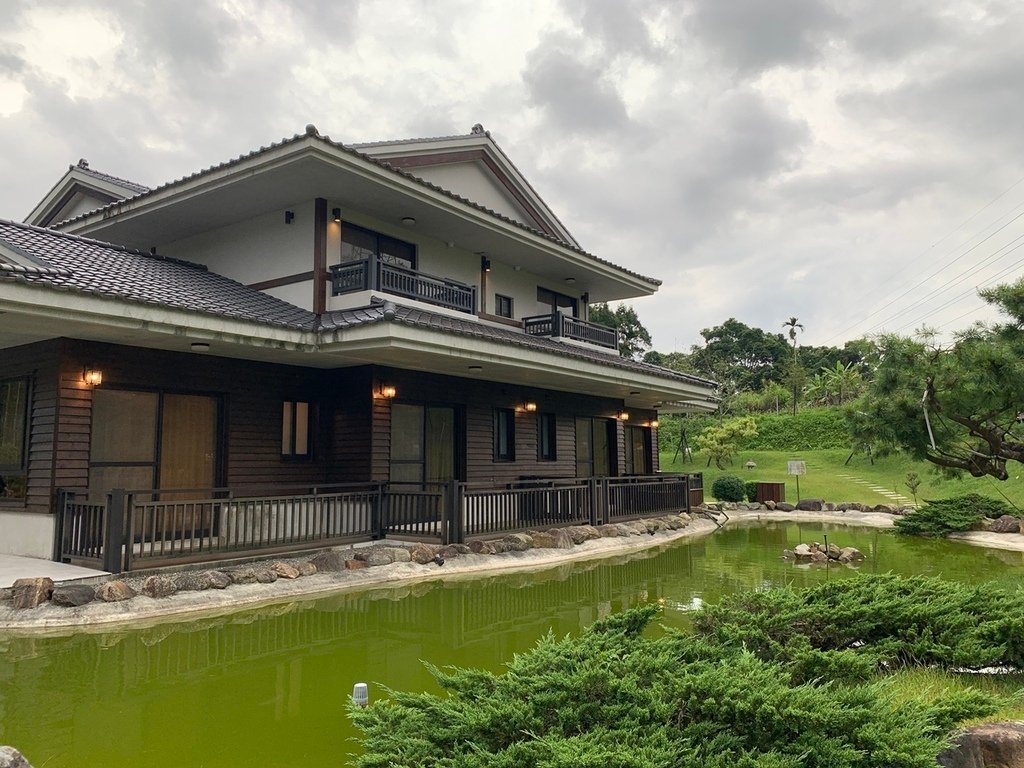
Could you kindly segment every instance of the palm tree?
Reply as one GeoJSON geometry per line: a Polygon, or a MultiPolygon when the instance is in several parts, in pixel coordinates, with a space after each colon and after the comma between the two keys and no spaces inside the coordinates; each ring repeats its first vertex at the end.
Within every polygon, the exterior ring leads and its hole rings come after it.
{"type": "Polygon", "coordinates": [[[799,393],[800,385],[797,383],[800,377],[798,369],[799,365],[797,349],[797,329],[803,330],[804,326],[798,322],[798,317],[792,316],[781,325],[788,330],[788,334],[794,350],[793,373],[793,416],[797,411],[797,404],[799,393]]]}

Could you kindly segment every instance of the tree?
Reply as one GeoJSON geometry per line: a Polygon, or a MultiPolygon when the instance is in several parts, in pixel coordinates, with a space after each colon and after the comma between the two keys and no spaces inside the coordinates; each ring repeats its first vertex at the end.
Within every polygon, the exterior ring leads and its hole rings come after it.
{"type": "Polygon", "coordinates": [[[799,396],[806,380],[806,372],[799,363],[798,353],[797,330],[803,331],[804,327],[795,316],[791,316],[782,326],[788,329],[788,335],[793,348],[793,366],[785,377],[793,390],[792,414],[796,415],[799,396]]]}
{"type": "Polygon", "coordinates": [[[844,365],[838,360],[832,368],[822,368],[820,372],[814,376],[804,389],[804,397],[811,402],[821,405],[831,406],[840,405],[849,400],[855,399],[859,394],[862,384],[860,373],[852,364],[844,365]]]}
{"type": "Polygon", "coordinates": [[[1024,462],[1024,279],[1014,283],[979,292],[983,299],[1008,316],[1008,322],[989,325],[979,323],[956,336],[950,345],[940,345],[932,332],[923,331],[913,338],[888,335],[880,338],[873,382],[856,410],[860,412],[852,425],[854,432],[877,439],[884,447],[899,448],[954,473],[965,471],[976,477],[987,476],[1007,480],[1007,461],[1024,462]]]}
{"type": "Polygon", "coordinates": [[[645,352],[651,348],[652,340],[649,332],[641,323],[636,312],[631,306],[620,305],[613,311],[606,302],[590,305],[588,313],[590,321],[616,329],[619,335],[619,351],[621,356],[638,360],[645,352]]]}
{"type": "Polygon", "coordinates": [[[780,363],[787,357],[787,346],[783,334],[769,334],[760,329],[748,326],[734,318],[730,318],[721,325],[701,330],[701,335],[705,341],[704,347],[693,345],[690,357],[692,364],[699,373],[717,381],[726,393],[742,390],[760,390],[767,381],[780,381],[780,363]]]}
{"type": "Polygon", "coordinates": [[[695,442],[697,450],[708,455],[708,466],[713,460],[719,469],[725,469],[725,463],[729,462],[743,439],[756,436],[758,431],[753,417],[746,416],[729,419],[724,421],[719,425],[707,427],[697,438],[695,442]]]}

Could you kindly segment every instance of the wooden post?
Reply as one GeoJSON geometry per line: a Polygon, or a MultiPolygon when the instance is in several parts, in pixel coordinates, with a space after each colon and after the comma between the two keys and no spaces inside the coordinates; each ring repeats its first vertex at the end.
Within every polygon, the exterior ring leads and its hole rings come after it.
{"type": "Polygon", "coordinates": [[[327,263],[327,231],[327,201],[323,198],[315,198],[314,223],[313,282],[313,313],[322,315],[326,309],[327,263]]]}
{"type": "Polygon", "coordinates": [[[69,500],[74,497],[74,493],[63,489],[58,489],[56,493],[53,549],[52,556],[52,560],[58,562],[62,562],[64,540],[65,520],[65,510],[69,500]]]}
{"type": "Polygon", "coordinates": [[[596,478],[589,478],[588,481],[590,501],[590,524],[595,527],[601,523],[599,505],[599,500],[598,496],[599,492],[598,482],[596,478]]]}
{"type": "Polygon", "coordinates": [[[371,538],[376,540],[385,538],[387,529],[386,510],[385,483],[377,483],[377,491],[372,502],[371,517],[371,538]]]}
{"type": "Polygon", "coordinates": [[[125,507],[126,493],[124,489],[114,489],[108,496],[105,531],[103,546],[103,570],[113,573],[121,573],[123,569],[123,555],[122,551],[125,539],[125,507]]]}

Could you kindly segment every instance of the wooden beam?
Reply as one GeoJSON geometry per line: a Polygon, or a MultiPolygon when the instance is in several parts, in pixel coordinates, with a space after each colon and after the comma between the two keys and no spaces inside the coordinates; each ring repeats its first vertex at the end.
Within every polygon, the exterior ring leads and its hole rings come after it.
{"type": "Polygon", "coordinates": [[[313,313],[322,314],[326,311],[327,261],[327,200],[323,198],[315,198],[314,230],[313,273],[313,313]]]}

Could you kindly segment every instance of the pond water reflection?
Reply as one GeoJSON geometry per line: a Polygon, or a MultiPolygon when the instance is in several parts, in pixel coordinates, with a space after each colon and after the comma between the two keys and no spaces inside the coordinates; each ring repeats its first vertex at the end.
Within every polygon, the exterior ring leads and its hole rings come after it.
{"type": "Polygon", "coordinates": [[[947,541],[905,540],[877,530],[778,523],[723,531],[700,541],[670,545],[625,557],[565,565],[538,573],[430,582],[279,605],[220,617],[137,629],[49,638],[6,637],[0,632],[0,743],[16,745],[38,766],[52,768],[109,764],[156,766],[340,766],[359,747],[346,716],[346,701],[355,682],[370,682],[371,699],[383,695],[382,685],[409,690],[437,690],[420,661],[500,670],[503,661],[530,648],[543,633],[576,633],[598,618],[652,600],[664,605],[663,625],[685,626],[689,608],[739,590],[791,583],[798,587],[857,575],[848,567],[795,566],[778,558],[783,548],[828,536],[833,544],[857,546],[869,556],[859,571],[938,575],[970,583],[991,582],[1016,589],[1023,583],[1024,554],[996,552],[947,541]]]}

